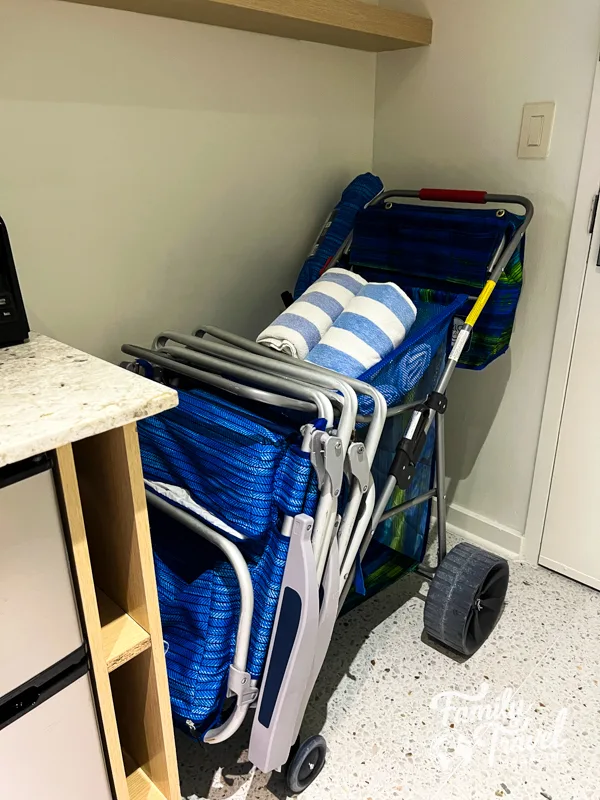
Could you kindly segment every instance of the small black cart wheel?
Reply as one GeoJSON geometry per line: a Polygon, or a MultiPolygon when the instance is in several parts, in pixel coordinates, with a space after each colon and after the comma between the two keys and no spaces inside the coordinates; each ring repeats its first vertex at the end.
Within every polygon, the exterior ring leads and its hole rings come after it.
{"type": "Polygon", "coordinates": [[[290,793],[298,794],[304,791],[316,778],[324,767],[326,756],[326,741],[320,734],[308,738],[297,748],[296,752],[291,754],[286,771],[286,784],[290,793]]]}
{"type": "Polygon", "coordinates": [[[462,542],[453,548],[439,566],[430,586],[424,608],[424,627],[428,635],[447,647],[469,657],[486,641],[494,628],[501,613],[509,582],[509,567],[506,560],[465,542],[462,542]]]}

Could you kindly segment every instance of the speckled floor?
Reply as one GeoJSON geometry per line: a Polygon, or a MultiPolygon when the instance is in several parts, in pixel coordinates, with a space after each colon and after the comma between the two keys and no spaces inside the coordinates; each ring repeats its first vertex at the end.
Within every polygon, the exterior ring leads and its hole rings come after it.
{"type": "MultiPolygon", "coordinates": [[[[600,594],[543,569],[514,562],[506,609],[490,641],[471,659],[464,662],[431,645],[422,634],[422,612],[426,583],[411,575],[338,622],[325,666],[308,710],[303,730],[307,734],[321,732],[327,739],[329,750],[326,767],[314,784],[302,795],[303,800],[489,800],[501,797],[520,800],[600,800],[600,594]]],[[[255,773],[245,759],[249,731],[246,726],[235,739],[215,747],[200,746],[183,736],[177,736],[183,795],[190,800],[283,800],[288,797],[280,776],[255,773]]]]}

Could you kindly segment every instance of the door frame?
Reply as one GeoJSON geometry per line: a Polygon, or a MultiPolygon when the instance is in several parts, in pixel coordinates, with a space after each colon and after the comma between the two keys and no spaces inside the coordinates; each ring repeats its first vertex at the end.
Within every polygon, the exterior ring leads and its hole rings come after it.
{"type": "Polygon", "coordinates": [[[535,564],[539,561],[566,394],[589,255],[600,250],[600,230],[599,215],[592,237],[589,232],[593,200],[600,190],[600,61],[596,67],[589,117],[568,247],[550,367],[525,530],[522,554],[525,560],[535,564]]]}

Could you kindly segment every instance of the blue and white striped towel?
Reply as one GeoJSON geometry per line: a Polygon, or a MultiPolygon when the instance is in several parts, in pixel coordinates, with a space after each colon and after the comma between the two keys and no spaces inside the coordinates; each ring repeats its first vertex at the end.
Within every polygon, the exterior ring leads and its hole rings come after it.
{"type": "Polygon", "coordinates": [[[369,283],[361,290],[309,354],[306,360],[310,362],[333,370],[350,377],[358,377],[389,354],[402,342],[417,317],[416,307],[407,295],[396,284],[390,283],[379,284],[369,283]]]}
{"type": "Polygon", "coordinates": [[[317,345],[323,336],[353,299],[367,283],[362,277],[342,268],[332,268],[326,272],[297,300],[257,337],[257,342],[299,359],[305,359],[311,349],[317,345]]]}

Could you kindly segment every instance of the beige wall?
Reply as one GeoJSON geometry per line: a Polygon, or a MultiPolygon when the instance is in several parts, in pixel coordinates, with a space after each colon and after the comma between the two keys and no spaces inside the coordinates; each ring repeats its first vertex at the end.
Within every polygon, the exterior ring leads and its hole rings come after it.
{"type": "Polygon", "coordinates": [[[10,232],[31,326],[101,356],[117,359],[122,341],[148,342],[162,328],[190,330],[196,322],[205,321],[250,334],[277,314],[280,291],[290,287],[324,217],[350,178],[372,166],[375,55],[48,0],[0,0],[0,211],[10,232]]]}
{"type": "MultiPolygon", "coordinates": [[[[280,290],[290,286],[323,218],[349,179],[372,165],[375,64],[374,55],[47,0],[0,0],[0,212],[8,224],[32,327],[103,356],[117,359],[122,341],[148,342],[160,328],[189,329],[204,320],[250,334],[276,314],[280,290]]],[[[374,167],[389,186],[438,185],[526,193],[536,202],[537,214],[528,242],[525,286],[511,352],[482,373],[459,372],[452,387],[448,429],[451,490],[460,523],[512,547],[524,527],[560,287],[600,31],[600,4],[593,0],[521,0],[387,0],[404,10],[430,13],[436,23],[432,48],[380,55],[377,60],[374,167]],[[556,99],[558,112],[551,159],[539,162],[517,160],[516,147],[523,102],[556,99]]]]}
{"type": "Polygon", "coordinates": [[[536,204],[536,217],[527,243],[525,287],[519,308],[511,352],[481,373],[461,371],[453,381],[448,419],[450,492],[459,509],[452,518],[471,532],[496,536],[498,543],[512,546],[524,528],[565,257],[600,36],[600,4],[595,0],[507,0],[499,3],[489,0],[391,0],[387,4],[413,12],[428,11],[434,20],[434,42],[430,49],[380,55],[378,60],[374,168],[388,186],[418,187],[428,185],[528,194],[536,204]],[[557,116],[551,157],[546,161],[518,161],[516,154],[523,103],[556,100],[557,116]]]}

